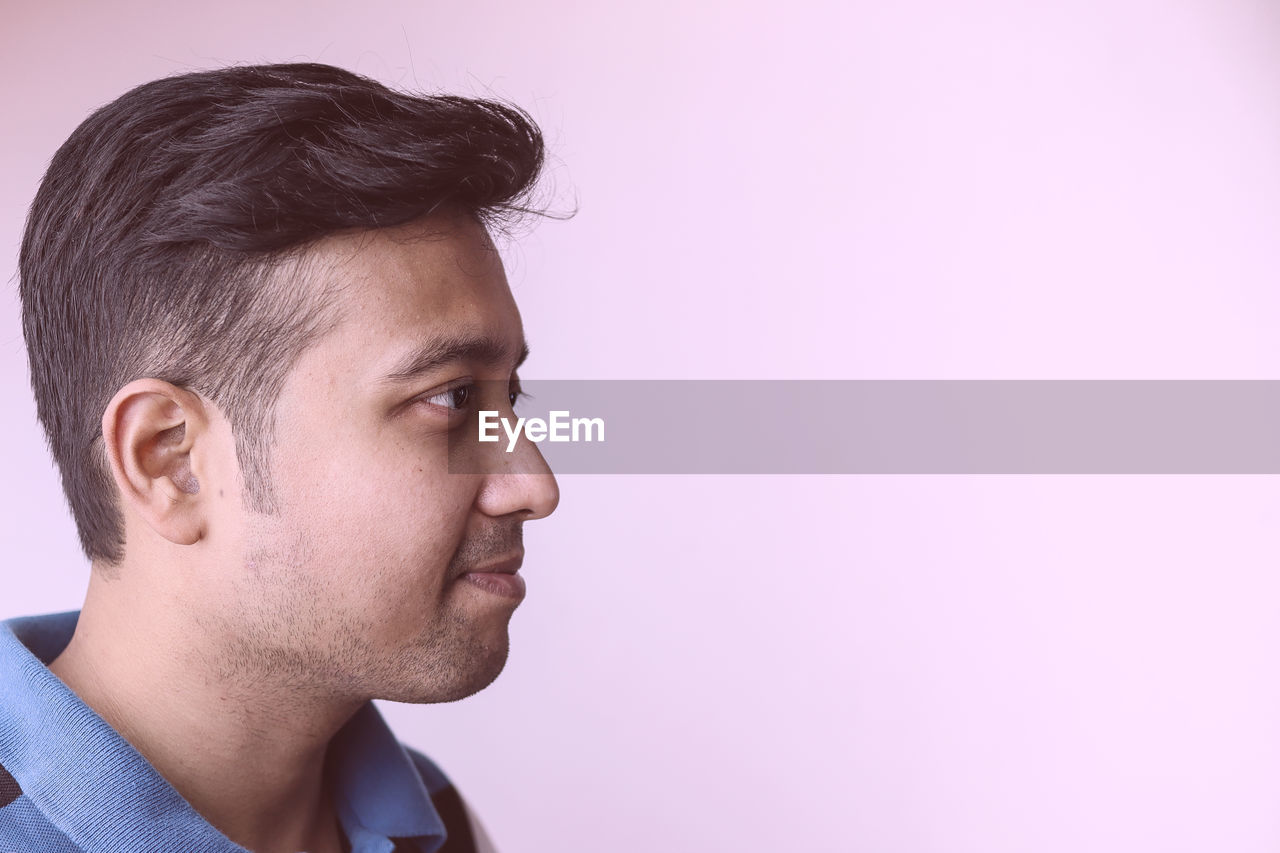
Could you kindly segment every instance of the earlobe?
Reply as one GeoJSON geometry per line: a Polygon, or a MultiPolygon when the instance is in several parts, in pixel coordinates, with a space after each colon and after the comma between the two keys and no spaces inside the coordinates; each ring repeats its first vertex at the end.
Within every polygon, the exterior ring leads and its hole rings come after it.
{"type": "Polygon", "coordinates": [[[205,519],[196,462],[196,446],[207,433],[208,424],[203,403],[198,395],[174,385],[153,378],[133,381],[119,390],[103,415],[103,437],[113,477],[119,490],[121,502],[161,537],[176,544],[195,544],[204,534],[205,519]]]}

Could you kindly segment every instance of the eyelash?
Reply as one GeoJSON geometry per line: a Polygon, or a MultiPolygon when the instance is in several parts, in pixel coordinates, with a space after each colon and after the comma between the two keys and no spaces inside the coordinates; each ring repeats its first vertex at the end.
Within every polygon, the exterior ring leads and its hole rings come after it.
{"type": "MultiPolygon", "coordinates": [[[[475,386],[470,383],[465,383],[419,398],[419,400],[428,404],[453,411],[461,411],[468,403],[475,386]],[[446,398],[450,398],[451,405],[433,402],[439,398],[446,398]],[[462,391],[463,400],[454,401],[451,396],[462,391]]],[[[509,394],[509,402],[514,407],[520,399],[528,396],[517,385],[509,394]]]]}

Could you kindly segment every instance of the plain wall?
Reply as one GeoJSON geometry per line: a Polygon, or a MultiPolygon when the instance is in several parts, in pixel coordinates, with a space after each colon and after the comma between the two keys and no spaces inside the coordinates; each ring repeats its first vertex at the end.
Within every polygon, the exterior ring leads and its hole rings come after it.
{"type": "MultiPolygon", "coordinates": [[[[0,267],[14,271],[24,214],[50,155],[91,109],[156,76],[238,62],[324,60],[403,87],[505,97],[527,107],[548,133],[555,192],[581,212],[569,223],[546,222],[506,252],[533,351],[526,375],[557,378],[1280,378],[1280,6],[1265,0],[1151,0],[714,3],[428,2],[90,2],[5,0],[0,21],[0,267]]],[[[435,756],[475,805],[504,853],[567,851],[1062,851],[1273,851],[1280,848],[1279,485],[1275,477],[572,477],[562,478],[561,509],[527,531],[529,597],[516,615],[508,670],[491,688],[454,706],[383,706],[401,738],[435,756]]],[[[29,394],[14,280],[0,302],[0,373],[7,489],[0,490],[0,533],[6,546],[0,617],[78,607],[87,575],[29,394]]],[[[771,401],[745,399],[729,421],[771,401]]]]}

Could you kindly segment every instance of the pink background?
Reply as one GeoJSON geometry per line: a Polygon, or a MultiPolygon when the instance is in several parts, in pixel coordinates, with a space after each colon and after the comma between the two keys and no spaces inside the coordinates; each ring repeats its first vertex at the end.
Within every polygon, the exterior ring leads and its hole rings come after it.
{"type": "MultiPolygon", "coordinates": [[[[529,376],[571,378],[1280,378],[1280,7],[1266,0],[1151,0],[713,3],[427,2],[5,2],[0,43],[0,250],[14,270],[23,214],[49,156],[90,109],[155,76],[235,62],[323,60],[399,85],[505,97],[527,106],[548,132],[558,195],[582,210],[572,223],[545,223],[507,254],[533,348],[529,376]]],[[[528,531],[530,596],[515,618],[508,670],[491,689],[451,707],[384,706],[401,737],[433,754],[456,779],[504,851],[1118,851],[1280,850],[1280,578],[1277,573],[1280,482],[1271,477],[563,477],[561,509],[528,531]]],[[[78,607],[87,572],[34,418],[12,284],[0,311],[8,487],[0,496],[0,533],[9,550],[0,616],[78,607]]],[[[745,399],[727,423],[771,402],[745,399]]]]}

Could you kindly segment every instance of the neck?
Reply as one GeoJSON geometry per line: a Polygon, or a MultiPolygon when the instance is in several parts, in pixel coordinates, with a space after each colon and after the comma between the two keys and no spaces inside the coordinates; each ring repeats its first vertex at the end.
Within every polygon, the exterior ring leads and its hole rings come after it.
{"type": "Polygon", "coordinates": [[[157,596],[155,589],[135,589],[147,576],[124,569],[109,581],[95,570],[75,632],[67,648],[50,664],[50,669],[132,745],[208,821],[234,842],[259,853],[339,850],[336,811],[326,791],[324,768],[329,740],[364,702],[303,692],[297,684],[272,684],[269,672],[255,672],[251,666],[228,667],[219,658],[220,638],[201,635],[198,621],[175,597],[157,596]]]}

